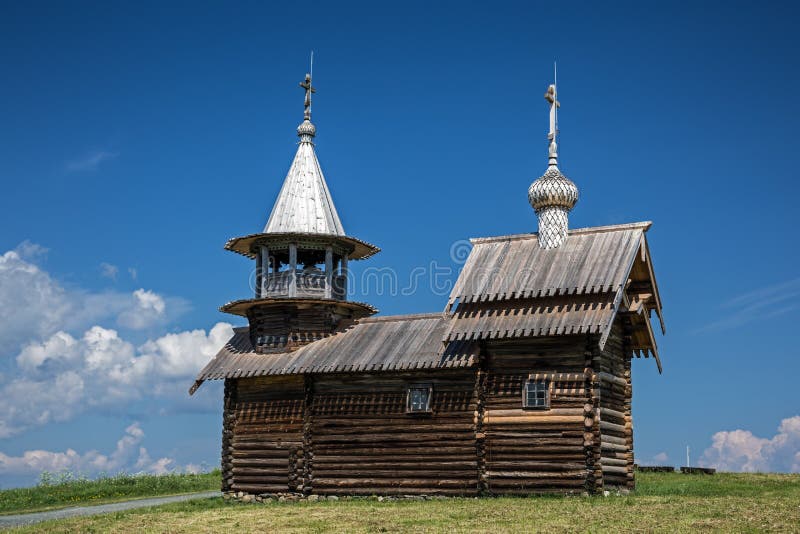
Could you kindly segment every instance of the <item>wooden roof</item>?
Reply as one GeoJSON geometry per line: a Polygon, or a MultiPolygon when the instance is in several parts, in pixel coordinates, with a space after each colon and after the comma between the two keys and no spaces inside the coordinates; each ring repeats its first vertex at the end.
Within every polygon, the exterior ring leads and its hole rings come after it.
{"type": "Polygon", "coordinates": [[[472,240],[474,247],[449,298],[446,314],[405,315],[362,319],[347,331],[313,342],[292,352],[259,354],[252,348],[248,328],[236,328],[234,336],[198,376],[192,393],[204,380],[286,374],[354,372],[468,367],[474,365],[478,354],[478,340],[586,334],[597,334],[602,349],[618,314],[623,313],[632,328],[629,345],[633,352],[646,356],[653,355],[661,372],[661,364],[650,320],[651,311],[655,311],[664,329],[660,298],[645,235],[651,223],[640,223],[573,230],[562,247],[546,250],[539,248],[536,233],[472,240]]]}
{"type": "Polygon", "coordinates": [[[539,247],[537,233],[473,239],[473,248],[448,300],[447,310],[453,314],[443,341],[514,338],[594,333],[600,334],[599,343],[603,348],[619,311],[627,313],[634,328],[631,343],[632,350],[655,357],[660,372],[661,364],[649,319],[651,311],[655,311],[664,329],[660,298],[645,235],[652,223],[643,222],[630,224],[570,230],[566,242],[558,248],[546,249],[539,247]]]}
{"type": "Polygon", "coordinates": [[[625,284],[637,252],[643,243],[644,233],[653,223],[645,222],[631,224],[570,230],[565,243],[556,249],[543,249],[539,247],[537,233],[472,239],[474,247],[450,295],[449,306],[458,301],[465,303],[486,301],[606,292],[619,289],[625,284]]]}
{"type": "Polygon", "coordinates": [[[296,233],[261,233],[231,238],[226,243],[224,248],[253,259],[257,256],[255,252],[259,245],[267,245],[277,242],[297,242],[301,243],[314,242],[337,244],[351,251],[348,257],[355,260],[366,259],[379,252],[380,248],[372,244],[350,236],[336,236],[327,234],[311,233],[296,233]]]}
{"type": "Polygon", "coordinates": [[[497,302],[460,306],[456,311],[447,331],[445,340],[501,339],[510,338],[550,336],[576,334],[603,334],[614,320],[613,294],[606,293],[601,295],[526,299],[517,299],[501,303],[497,302]]]}
{"type": "Polygon", "coordinates": [[[448,320],[441,313],[393,316],[362,319],[350,329],[304,346],[292,352],[257,354],[251,344],[248,327],[237,328],[234,335],[215,357],[199,374],[190,392],[194,392],[204,380],[290,374],[383,371],[468,367],[475,364],[478,356],[478,346],[472,343],[451,343],[446,348],[442,342],[448,320]]]}

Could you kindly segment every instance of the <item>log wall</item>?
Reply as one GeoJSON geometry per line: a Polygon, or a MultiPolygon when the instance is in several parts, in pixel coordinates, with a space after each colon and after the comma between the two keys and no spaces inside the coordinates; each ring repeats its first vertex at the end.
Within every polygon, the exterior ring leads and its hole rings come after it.
{"type": "Polygon", "coordinates": [[[521,341],[489,341],[484,344],[479,363],[474,369],[426,371],[275,376],[226,380],[222,446],[223,490],[256,493],[295,492],[325,494],[377,494],[480,495],[600,492],[605,486],[634,487],[631,410],[630,357],[627,352],[623,325],[615,326],[603,351],[598,348],[598,336],[577,335],[521,341]],[[550,409],[523,409],[522,390],[529,377],[550,380],[550,409]],[[406,414],[406,395],[409,384],[432,384],[431,414],[406,414]]]}
{"type": "Polygon", "coordinates": [[[632,390],[631,385],[631,357],[626,345],[623,325],[619,323],[614,326],[603,350],[596,349],[594,363],[599,391],[599,411],[602,471],[605,486],[622,487],[633,489],[635,484],[634,473],[633,439],[631,409],[632,390]]]}
{"type": "MultiPolygon", "coordinates": [[[[584,369],[586,361],[586,336],[571,336],[559,338],[539,339],[534,341],[494,342],[487,344],[487,359],[488,375],[483,427],[485,434],[487,491],[492,494],[519,494],[565,492],[581,493],[587,489],[588,464],[586,444],[593,445],[593,440],[587,434],[594,425],[592,400],[584,369]],[[534,373],[537,379],[550,379],[550,409],[523,409],[522,404],[523,383],[534,373]]],[[[591,466],[595,462],[591,453],[591,466]]]]}
{"type": "Polygon", "coordinates": [[[439,370],[433,373],[397,373],[330,375],[315,376],[311,412],[313,419],[313,444],[311,490],[319,494],[385,494],[476,495],[478,490],[478,461],[476,443],[476,374],[474,370],[458,371],[439,370]],[[434,387],[430,414],[406,414],[406,389],[412,383],[429,383],[434,387]]]}
{"type": "Polygon", "coordinates": [[[233,491],[243,491],[249,493],[265,493],[301,491],[303,487],[304,461],[303,439],[305,391],[305,382],[303,376],[275,376],[271,377],[240,379],[236,380],[235,395],[226,410],[224,415],[232,431],[227,444],[223,440],[223,486],[233,491]]]}

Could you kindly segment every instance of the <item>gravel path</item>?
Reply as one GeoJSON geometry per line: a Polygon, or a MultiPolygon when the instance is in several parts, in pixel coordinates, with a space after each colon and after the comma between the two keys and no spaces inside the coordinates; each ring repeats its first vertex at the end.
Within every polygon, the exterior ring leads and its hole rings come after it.
{"type": "Polygon", "coordinates": [[[0,529],[32,524],[48,520],[99,514],[126,510],[183,501],[208,498],[222,496],[220,491],[209,491],[200,493],[133,500],[90,506],[73,507],[49,511],[12,515],[0,515],[0,529]]]}

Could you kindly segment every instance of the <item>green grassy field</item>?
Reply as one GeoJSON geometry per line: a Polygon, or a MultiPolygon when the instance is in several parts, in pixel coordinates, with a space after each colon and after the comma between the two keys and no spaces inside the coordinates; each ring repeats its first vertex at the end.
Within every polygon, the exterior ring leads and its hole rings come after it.
{"type": "Polygon", "coordinates": [[[41,484],[33,487],[4,490],[0,491],[0,514],[20,513],[46,510],[71,506],[88,505],[155,496],[173,495],[220,489],[220,470],[201,474],[135,475],[120,475],[105,477],[95,480],[73,480],[65,482],[41,484]]]}
{"type": "Polygon", "coordinates": [[[240,504],[214,499],[181,503],[98,516],[48,522],[24,528],[18,532],[295,532],[672,532],[800,532],[800,475],[750,474],[684,475],[680,474],[638,473],[638,491],[627,496],[499,498],[472,499],[468,498],[416,501],[341,500],[337,502],[240,504]]]}

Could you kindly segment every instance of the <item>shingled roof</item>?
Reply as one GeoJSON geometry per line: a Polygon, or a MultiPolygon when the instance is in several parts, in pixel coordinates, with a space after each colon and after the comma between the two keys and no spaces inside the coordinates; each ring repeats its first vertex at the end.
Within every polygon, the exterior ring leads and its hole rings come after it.
{"type": "Polygon", "coordinates": [[[204,380],[290,374],[383,371],[469,367],[476,363],[478,352],[477,344],[467,342],[450,343],[445,349],[442,340],[448,320],[440,313],[378,317],[362,319],[350,329],[304,346],[292,352],[261,354],[256,353],[251,343],[248,327],[237,328],[233,337],[206,366],[199,374],[190,392],[194,392],[204,380]]]}
{"type": "Polygon", "coordinates": [[[645,222],[629,224],[578,229],[569,231],[567,240],[561,247],[550,249],[539,248],[537,233],[472,239],[473,248],[450,295],[449,305],[458,300],[464,303],[591,293],[600,293],[617,290],[625,284],[637,253],[644,241],[644,233],[653,223],[645,222]]]}
{"type": "MultiPolygon", "coordinates": [[[[653,309],[663,324],[660,299],[645,236],[651,222],[570,230],[566,242],[558,248],[544,249],[539,246],[537,233],[473,239],[473,248],[449,298],[447,311],[453,311],[453,320],[449,322],[444,342],[455,341],[565,335],[587,333],[600,334],[600,347],[604,346],[616,316],[620,311],[635,312],[648,318],[653,309]],[[638,302],[630,303],[629,288],[638,302]]],[[[661,365],[649,320],[637,318],[633,321],[646,335],[635,335],[633,350],[655,357],[660,371],[661,365]]]]}
{"type": "Polygon", "coordinates": [[[192,392],[205,380],[287,374],[381,371],[467,367],[476,364],[479,340],[586,334],[597,334],[602,349],[618,314],[625,313],[631,324],[630,349],[638,355],[654,356],[660,371],[661,364],[650,320],[651,311],[655,311],[663,326],[660,298],[645,235],[650,222],[572,230],[562,247],[546,250],[539,247],[537,233],[473,239],[474,246],[449,298],[446,313],[392,316],[361,319],[350,329],[286,353],[257,354],[252,346],[248,328],[235,328],[235,334],[198,376],[192,392]]]}

